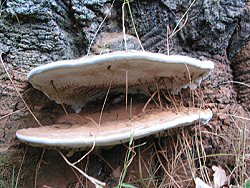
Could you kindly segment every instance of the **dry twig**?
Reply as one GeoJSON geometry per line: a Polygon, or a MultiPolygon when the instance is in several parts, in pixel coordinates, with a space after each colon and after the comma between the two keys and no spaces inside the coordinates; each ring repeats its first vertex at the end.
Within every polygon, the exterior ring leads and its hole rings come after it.
{"type": "Polygon", "coordinates": [[[33,117],[40,126],[42,126],[42,125],[38,119],[36,117],[27,104],[20,93],[15,85],[15,84],[8,71],[4,63],[2,58],[2,54],[0,54],[0,61],[5,71],[13,86],[18,95],[28,110],[33,117]]]}
{"type": "Polygon", "coordinates": [[[63,155],[61,151],[58,150],[58,152],[63,158],[68,165],[75,169],[81,174],[85,177],[97,187],[103,187],[107,184],[94,178],[88,175],[79,168],[72,163],[68,161],[68,159],[63,155]]]}

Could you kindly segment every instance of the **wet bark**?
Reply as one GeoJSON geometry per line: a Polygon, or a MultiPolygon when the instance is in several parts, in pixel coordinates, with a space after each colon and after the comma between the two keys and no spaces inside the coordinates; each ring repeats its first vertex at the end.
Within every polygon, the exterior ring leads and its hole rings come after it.
{"type": "MultiPolygon", "coordinates": [[[[250,15],[249,5],[243,0],[220,0],[216,1],[206,0],[196,0],[190,8],[192,1],[188,0],[162,0],[150,1],[133,0],[130,4],[135,25],[134,26],[129,13],[128,6],[125,6],[125,23],[126,33],[135,36],[135,27],[145,50],[156,52],[189,55],[201,59],[205,58],[210,59],[217,64],[211,76],[203,85],[205,101],[215,114],[211,124],[224,133],[231,132],[233,123],[230,119],[218,114],[233,113],[240,111],[240,115],[249,113],[249,86],[235,86],[232,81],[240,81],[249,85],[249,67],[250,15]],[[179,27],[180,29],[177,33],[171,36],[179,27]],[[189,9],[188,14],[184,13],[189,9]]],[[[112,2],[107,0],[93,0],[89,1],[71,0],[30,0],[24,1],[8,0],[0,3],[0,52],[8,71],[16,86],[42,124],[47,125],[51,124],[56,114],[62,111],[61,107],[48,99],[41,93],[30,86],[27,82],[26,75],[34,67],[54,61],[64,59],[72,59],[87,54],[89,46],[105,16],[107,17],[96,37],[102,32],[122,32],[122,9],[123,1],[117,0],[110,10],[112,2]]],[[[0,76],[0,153],[5,154],[9,152],[9,148],[20,144],[15,137],[15,131],[21,128],[38,126],[36,122],[25,107],[10,81],[1,64],[0,76]]],[[[207,148],[211,154],[220,148],[219,143],[211,140],[212,149],[207,148]]]]}

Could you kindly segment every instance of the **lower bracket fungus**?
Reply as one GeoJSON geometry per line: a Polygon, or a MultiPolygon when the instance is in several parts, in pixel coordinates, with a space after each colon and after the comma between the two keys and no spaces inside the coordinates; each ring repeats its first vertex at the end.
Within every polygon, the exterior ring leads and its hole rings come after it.
{"type": "Polygon", "coordinates": [[[18,130],[16,134],[17,138],[24,142],[33,146],[41,147],[64,148],[83,148],[90,147],[94,144],[97,146],[110,146],[129,141],[131,137],[135,139],[159,133],[172,128],[189,125],[196,123],[205,123],[211,119],[213,113],[208,109],[204,109],[198,106],[192,105],[186,101],[185,97],[194,100],[194,91],[203,79],[207,77],[214,66],[213,62],[209,61],[201,61],[190,57],[177,55],[169,56],[161,54],[139,51],[131,51],[127,52],[116,52],[100,55],[83,57],[75,60],[63,60],[40,66],[32,70],[28,75],[28,80],[33,86],[46,94],[50,99],[54,100],[58,103],[66,104],[72,107],[78,113],[73,113],[61,116],[57,120],[53,125],[26,129],[18,130]]]}

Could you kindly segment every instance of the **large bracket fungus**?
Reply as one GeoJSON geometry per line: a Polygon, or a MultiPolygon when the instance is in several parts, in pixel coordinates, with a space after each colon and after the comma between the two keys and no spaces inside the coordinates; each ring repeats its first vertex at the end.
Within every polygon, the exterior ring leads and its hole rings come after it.
{"type": "MultiPolygon", "coordinates": [[[[160,92],[168,91],[169,95],[177,94],[182,88],[190,87],[194,89],[199,85],[201,81],[207,77],[214,66],[213,62],[209,61],[202,61],[185,56],[175,55],[166,55],[140,51],[130,51],[128,52],[115,52],[101,55],[81,57],[80,59],[59,61],[37,67],[28,74],[28,80],[33,86],[46,94],[50,99],[54,100],[58,103],[63,103],[72,106],[78,114],[73,113],[59,118],[55,125],[35,128],[24,129],[17,131],[16,136],[22,141],[31,145],[40,147],[47,146],[52,147],[75,148],[82,148],[91,146],[95,143],[96,146],[109,146],[128,141],[132,137],[135,139],[158,133],[171,128],[188,125],[198,122],[204,123],[210,120],[212,116],[212,112],[208,109],[192,108],[182,106],[175,110],[168,108],[164,105],[156,105],[150,101],[154,96],[147,96],[148,88],[157,92],[160,99],[160,92]],[[127,111],[124,104],[125,98],[130,94],[134,100],[127,111]],[[89,107],[89,103],[95,104],[96,101],[102,101],[102,110],[96,109],[96,106],[89,107]],[[137,95],[147,97],[146,101],[137,100],[137,95]],[[109,105],[106,99],[111,95],[115,96],[109,105]],[[119,95],[125,96],[120,101],[119,95]],[[106,102],[104,106],[103,101],[106,102]]],[[[172,98],[165,97],[171,100],[172,98]]]]}

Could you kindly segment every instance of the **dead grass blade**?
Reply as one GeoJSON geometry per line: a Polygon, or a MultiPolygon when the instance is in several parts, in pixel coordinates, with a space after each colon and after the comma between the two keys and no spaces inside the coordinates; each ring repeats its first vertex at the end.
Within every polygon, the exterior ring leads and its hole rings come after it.
{"type": "Polygon", "coordinates": [[[193,0],[191,4],[190,5],[181,18],[178,22],[174,29],[173,29],[172,33],[169,38],[171,38],[179,31],[184,27],[187,22],[188,17],[185,15],[187,15],[190,10],[195,2],[197,1],[195,0],[193,0]],[[178,29],[179,26],[181,22],[185,17],[186,16],[186,20],[182,26],[178,29]]]}
{"type": "Polygon", "coordinates": [[[159,152],[157,150],[155,144],[154,146],[155,152],[158,160],[160,164],[160,165],[164,171],[165,173],[171,180],[176,187],[181,188],[181,186],[176,182],[174,178],[168,171],[163,164],[159,155],[159,152]]]}
{"type": "Polygon", "coordinates": [[[38,187],[37,186],[37,180],[38,174],[42,161],[46,148],[44,148],[39,161],[38,162],[36,168],[34,182],[34,188],[38,187]]]}
{"type": "Polygon", "coordinates": [[[112,77],[112,80],[109,85],[109,87],[106,94],[103,104],[100,115],[99,120],[98,126],[100,127],[103,113],[105,107],[106,101],[107,103],[107,98],[109,94],[109,90],[110,91],[113,79],[112,77]]]}
{"type": "Polygon", "coordinates": [[[66,109],[60,96],[59,93],[56,88],[52,79],[51,84],[55,91],[57,96],[59,99],[62,107],[66,115],[68,115],[68,113],[66,109]]]}
{"type": "Polygon", "coordinates": [[[125,23],[125,12],[124,14],[125,4],[127,3],[123,3],[122,6],[122,22],[123,34],[124,40],[125,50],[128,51],[127,46],[126,34],[125,23]]]}
{"type": "Polygon", "coordinates": [[[42,125],[38,119],[36,117],[27,104],[20,93],[15,85],[15,84],[8,71],[3,61],[2,56],[2,52],[0,55],[0,61],[5,71],[13,86],[13,87],[20,98],[30,113],[39,125],[39,126],[43,126],[42,125]]]}
{"type": "Polygon", "coordinates": [[[71,164],[74,165],[75,165],[82,161],[82,160],[92,152],[95,146],[95,141],[94,141],[91,149],[82,157],[78,160],[75,162],[71,164]]]}
{"type": "Polygon", "coordinates": [[[140,40],[139,37],[138,33],[136,29],[135,23],[133,17],[132,11],[130,5],[130,1],[129,0],[125,0],[125,2],[126,2],[128,6],[129,12],[133,27],[134,27],[134,30],[139,43],[142,50],[144,51],[144,49],[140,40]]]}
{"type": "Polygon", "coordinates": [[[68,159],[63,155],[61,151],[57,150],[59,154],[60,154],[67,164],[76,170],[85,177],[97,187],[100,188],[100,187],[104,187],[106,184],[107,183],[98,180],[88,175],[79,168],[72,163],[68,161],[68,159]]]}
{"type": "Polygon", "coordinates": [[[13,112],[8,114],[1,117],[0,116],[0,120],[1,120],[8,117],[21,111],[25,109],[26,107],[26,106],[22,108],[13,112]]]}
{"type": "Polygon", "coordinates": [[[188,79],[190,86],[189,85],[190,91],[190,98],[192,102],[192,107],[196,106],[194,104],[194,93],[192,87],[193,84],[190,71],[186,63],[185,66],[187,70],[188,74],[188,78],[189,80],[188,79]]]}
{"type": "Polygon", "coordinates": [[[17,186],[18,184],[21,171],[24,161],[27,151],[27,148],[29,147],[26,146],[23,156],[20,166],[20,167],[18,171],[17,178],[16,179],[15,188],[17,188],[17,186]]]}
{"type": "Polygon", "coordinates": [[[230,84],[230,83],[242,85],[250,88],[250,85],[243,82],[235,81],[228,81],[226,82],[220,83],[215,86],[213,87],[215,87],[226,84],[230,84]]]}
{"type": "MultiPolygon", "coordinates": [[[[148,105],[157,93],[159,91],[155,91],[150,97],[144,106],[142,110],[142,112],[146,112],[145,111],[148,105]]],[[[160,106],[156,103],[156,104],[158,107],[160,106]]]]}
{"type": "Polygon", "coordinates": [[[125,97],[126,106],[125,110],[128,111],[128,70],[126,70],[126,89],[125,94],[126,92],[125,97]]]}
{"type": "Polygon", "coordinates": [[[156,85],[158,97],[158,100],[160,105],[160,109],[163,109],[163,105],[161,99],[161,94],[160,96],[161,92],[160,87],[157,80],[156,81],[156,85]]]}
{"type": "MultiPolygon", "coordinates": [[[[90,52],[92,46],[96,37],[102,26],[106,20],[108,16],[108,13],[104,18],[100,24],[93,37],[91,41],[88,49],[86,57],[87,56],[88,56],[90,52]]],[[[110,8],[111,10],[114,4],[115,0],[113,0],[111,5],[110,8]]]]}

